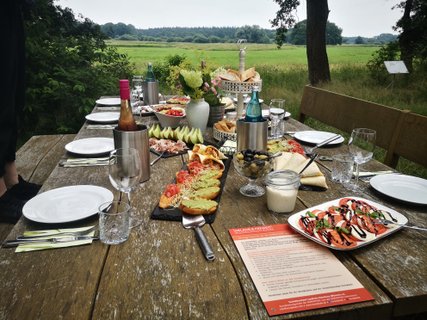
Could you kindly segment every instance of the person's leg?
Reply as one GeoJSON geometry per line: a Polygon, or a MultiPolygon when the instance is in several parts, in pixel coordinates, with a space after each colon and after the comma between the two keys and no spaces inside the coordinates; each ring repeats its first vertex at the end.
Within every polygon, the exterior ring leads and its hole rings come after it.
{"type": "Polygon", "coordinates": [[[22,16],[20,10],[20,5],[18,1],[2,0],[0,3],[0,32],[2,40],[8,44],[0,50],[0,70],[2,70],[2,75],[0,78],[0,97],[1,101],[0,108],[0,195],[0,221],[15,222],[22,216],[22,208],[26,201],[16,198],[11,191],[13,188],[5,191],[4,189],[16,182],[16,168],[14,164],[17,138],[17,114],[22,110],[25,91],[24,80],[25,71],[24,66],[25,51],[24,50],[24,38],[22,20],[22,16]]]}
{"type": "Polygon", "coordinates": [[[7,189],[6,185],[2,176],[0,179],[0,197],[1,197],[6,193],[7,189]]]}
{"type": "Polygon", "coordinates": [[[5,173],[3,178],[6,186],[9,189],[18,184],[19,182],[18,174],[16,166],[15,161],[11,162],[6,163],[5,168],[5,173]]]}

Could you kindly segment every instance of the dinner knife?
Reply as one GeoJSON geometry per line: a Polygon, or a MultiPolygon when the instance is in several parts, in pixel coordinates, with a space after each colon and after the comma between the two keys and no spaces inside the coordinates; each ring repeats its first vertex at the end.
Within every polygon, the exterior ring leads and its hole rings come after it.
{"type": "MultiPolygon", "coordinates": [[[[384,170],[382,171],[363,172],[359,172],[359,178],[362,177],[366,177],[379,175],[386,174],[394,173],[394,171],[390,170],[384,170]]],[[[353,176],[354,175],[357,173],[353,172],[353,176]]]]}
{"type": "Polygon", "coordinates": [[[15,247],[21,244],[30,244],[37,243],[41,244],[45,243],[54,243],[52,244],[60,243],[64,243],[77,241],[90,240],[96,240],[100,239],[98,237],[88,236],[69,236],[65,237],[50,238],[44,239],[28,239],[10,240],[6,240],[2,243],[2,247],[4,248],[8,248],[15,247]]]}

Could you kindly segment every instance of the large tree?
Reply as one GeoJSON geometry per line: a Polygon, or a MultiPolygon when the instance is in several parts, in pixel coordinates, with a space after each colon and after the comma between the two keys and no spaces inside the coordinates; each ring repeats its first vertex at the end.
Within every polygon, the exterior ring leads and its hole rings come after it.
{"type": "Polygon", "coordinates": [[[84,121],[84,115],[90,112],[93,107],[96,98],[102,95],[114,95],[118,93],[118,78],[128,78],[132,72],[132,67],[127,57],[118,53],[116,49],[107,46],[99,27],[88,19],[76,19],[71,9],[54,6],[54,0],[39,0],[34,2],[34,6],[30,7],[25,18],[27,59],[27,80],[26,103],[21,131],[27,136],[37,134],[75,132],[79,129],[84,121]]]}
{"type": "MultiPolygon", "coordinates": [[[[309,80],[313,86],[321,82],[330,82],[330,77],[329,64],[326,49],[326,27],[329,11],[327,0],[307,0],[307,53],[309,80]]],[[[295,18],[292,13],[300,3],[298,0],[272,0],[280,5],[280,9],[276,12],[276,16],[271,22],[273,27],[276,27],[276,42],[279,47],[282,45],[285,38],[285,32],[295,24],[295,18]]]]}
{"type": "Polygon", "coordinates": [[[396,7],[404,10],[403,16],[396,24],[395,30],[402,32],[398,35],[398,40],[401,52],[401,58],[405,63],[409,70],[412,71],[413,67],[413,59],[417,57],[425,61],[427,57],[427,2],[424,0],[407,0],[399,3],[396,7]]]}
{"type": "MultiPolygon", "coordinates": [[[[306,45],[307,36],[306,34],[307,24],[307,20],[303,20],[303,21],[296,23],[294,27],[286,34],[287,38],[287,42],[296,45],[306,45]]],[[[337,25],[333,23],[328,21],[326,25],[326,43],[329,45],[335,45],[342,44],[342,29],[337,26],[337,25]]]]}

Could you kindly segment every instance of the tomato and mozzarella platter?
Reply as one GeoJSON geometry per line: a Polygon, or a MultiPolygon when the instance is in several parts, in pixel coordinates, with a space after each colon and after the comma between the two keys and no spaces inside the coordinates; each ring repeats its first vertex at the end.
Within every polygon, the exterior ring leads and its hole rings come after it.
{"type": "Polygon", "coordinates": [[[295,230],[312,240],[318,243],[333,249],[342,250],[351,250],[370,243],[396,231],[401,228],[400,224],[407,224],[407,218],[393,210],[371,201],[360,198],[348,197],[328,202],[322,205],[307,209],[291,216],[288,221],[295,230]],[[390,223],[386,225],[379,222],[382,218],[391,221],[397,224],[390,223]]]}

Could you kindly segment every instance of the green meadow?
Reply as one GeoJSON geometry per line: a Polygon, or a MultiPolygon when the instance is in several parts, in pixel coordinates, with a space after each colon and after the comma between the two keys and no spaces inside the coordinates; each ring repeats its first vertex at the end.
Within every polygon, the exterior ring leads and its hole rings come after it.
{"type": "MultiPolygon", "coordinates": [[[[391,75],[386,83],[378,83],[369,76],[369,71],[365,64],[371,59],[373,53],[380,48],[375,46],[347,45],[340,46],[327,46],[332,81],[323,87],[329,90],[401,109],[408,109],[416,113],[427,115],[427,79],[422,71],[409,75],[397,75],[393,86],[389,86],[392,80],[391,75]]],[[[285,46],[279,50],[273,44],[246,44],[246,68],[254,66],[260,74],[263,81],[261,96],[267,103],[273,98],[284,98],[286,102],[286,108],[294,115],[298,114],[303,88],[308,82],[306,51],[305,46],[285,46]]],[[[207,61],[208,66],[213,68],[221,66],[228,68],[238,69],[239,61],[239,49],[237,45],[232,43],[222,44],[164,43],[157,43],[133,41],[109,41],[109,45],[116,47],[120,53],[127,54],[135,66],[135,73],[144,74],[149,61],[154,64],[164,62],[166,57],[177,54],[183,55],[196,66],[203,60],[207,61]]],[[[427,178],[427,169],[402,159],[399,163],[397,169],[402,172],[427,178]]],[[[337,131],[333,128],[328,128],[316,121],[309,119],[308,123],[312,128],[337,131]]],[[[377,150],[375,157],[381,161],[384,157],[384,150],[377,150]]]]}
{"type": "MultiPolygon", "coordinates": [[[[175,54],[184,55],[193,63],[198,64],[201,60],[205,60],[212,66],[223,66],[237,69],[239,61],[239,49],[237,45],[228,43],[210,44],[176,43],[155,43],[135,41],[116,41],[108,41],[109,44],[118,48],[119,52],[127,54],[135,64],[137,70],[143,72],[148,62],[156,63],[163,60],[168,56],[175,54]]],[[[304,68],[307,64],[305,50],[305,46],[285,46],[278,50],[274,44],[246,44],[246,66],[277,66],[281,68],[292,68],[299,67],[304,68]]],[[[355,65],[365,65],[371,57],[372,53],[379,49],[374,46],[331,46],[327,49],[331,66],[346,64],[355,65]]]]}

